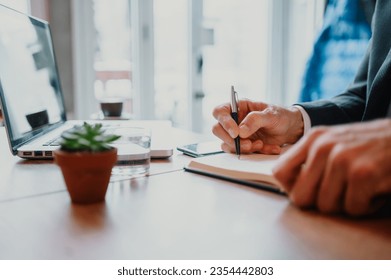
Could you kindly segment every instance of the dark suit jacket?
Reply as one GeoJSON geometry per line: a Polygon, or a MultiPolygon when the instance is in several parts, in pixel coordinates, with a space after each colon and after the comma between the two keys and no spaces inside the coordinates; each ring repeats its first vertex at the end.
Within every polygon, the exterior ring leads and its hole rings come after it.
{"type": "Polygon", "coordinates": [[[366,121],[386,117],[390,105],[391,95],[391,0],[377,0],[372,23],[372,37],[366,54],[357,73],[354,81],[345,92],[327,101],[317,101],[299,104],[304,108],[309,115],[313,126],[318,125],[328,125],[359,121],[366,121]]]}

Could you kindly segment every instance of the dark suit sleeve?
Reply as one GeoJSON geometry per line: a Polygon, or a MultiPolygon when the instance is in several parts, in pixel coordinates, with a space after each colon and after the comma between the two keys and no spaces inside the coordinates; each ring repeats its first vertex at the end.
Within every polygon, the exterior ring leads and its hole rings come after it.
{"type": "Polygon", "coordinates": [[[360,66],[353,83],[349,86],[345,92],[329,100],[322,100],[304,103],[296,104],[303,107],[309,115],[312,126],[323,125],[331,125],[352,122],[361,121],[364,113],[366,102],[367,83],[368,73],[369,55],[372,43],[370,41],[367,52],[360,66]]]}

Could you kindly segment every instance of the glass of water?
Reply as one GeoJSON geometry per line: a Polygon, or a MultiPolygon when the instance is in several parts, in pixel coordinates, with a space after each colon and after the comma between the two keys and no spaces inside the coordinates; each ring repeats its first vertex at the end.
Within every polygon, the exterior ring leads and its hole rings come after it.
{"type": "Polygon", "coordinates": [[[144,176],[149,174],[150,162],[151,133],[149,129],[140,127],[119,127],[113,131],[113,134],[122,136],[113,144],[118,150],[118,156],[117,163],[112,171],[112,175],[123,175],[133,177],[144,176]]]}

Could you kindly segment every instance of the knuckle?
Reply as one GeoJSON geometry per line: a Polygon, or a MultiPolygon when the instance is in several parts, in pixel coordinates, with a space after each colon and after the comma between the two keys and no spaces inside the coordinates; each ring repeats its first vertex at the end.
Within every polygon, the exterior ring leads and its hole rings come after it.
{"type": "Polygon", "coordinates": [[[349,180],[353,182],[365,182],[370,180],[374,177],[376,173],[377,167],[373,162],[369,161],[356,161],[352,166],[349,171],[349,180]]]}
{"type": "Polygon", "coordinates": [[[212,112],[212,115],[217,119],[219,114],[221,110],[219,106],[217,107],[215,107],[212,112]]]}
{"type": "Polygon", "coordinates": [[[259,129],[260,116],[258,111],[252,111],[254,112],[250,112],[246,117],[245,123],[247,127],[249,127],[251,131],[255,131],[259,129]]]}
{"type": "Polygon", "coordinates": [[[212,114],[216,120],[219,120],[220,117],[224,115],[230,110],[227,109],[231,107],[230,106],[229,103],[225,103],[213,108],[212,114]]]}
{"type": "Polygon", "coordinates": [[[311,150],[314,155],[314,159],[317,160],[326,157],[330,152],[330,150],[333,144],[332,139],[325,135],[321,135],[323,136],[317,138],[313,143],[311,149],[311,150]]]}
{"type": "Polygon", "coordinates": [[[317,138],[325,133],[329,130],[329,127],[325,126],[317,126],[313,128],[312,128],[309,133],[309,137],[312,137],[317,138]]]}
{"type": "Polygon", "coordinates": [[[269,105],[260,113],[270,119],[270,122],[274,124],[276,124],[277,121],[278,123],[280,113],[279,112],[278,107],[273,105],[269,105]]]}
{"type": "Polygon", "coordinates": [[[212,129],[212,133],[217,136],[219,132],[220,128],[220,125],[218,124],[214,124],[216,125],[213,125],[212,129]]]}
{"type": "Polygon", "coordinates": [[[259,118],[259,112],[257,111],[254,111],[250,112],[247,116],[247,118],[251,123],[255,123],[259,118]]]}
{"type": "Polygon", "coordinates": [[[214,107],[213,112],[212,112],[215,117],[219,115],[221,112],[224,105],[221,105],[214,107]]]}
{"type": "Polygon", "coordinates": [[[226,143],[222,143],[221,148],[224,152],[228,153],[232,153],[233,151],[232,147],[231,147],[226,143]]]}
{"type": "Polygon", "coordinates": [[[322,140],[324,139],[318,139],[313,143],[312,148],[315,152],[316,154],[323,155],[327,153],[329,149],[328,148],[327,143],[322,140]]]}
{"type": "Polygon", "coordinates": [[[272,105],[268,105],[263,111],[264,114],[271,115],[275,115],[276,113],[276,106],[272,105]]]}
{"type": "Polygon", "coordinates": [[[324,126],[318,126],[316,127],[311,129],[305,137],[306,140],[312,143],[319,142],[318,145],[322,143],[324,143],[324,141],[329,141],[330,136],[328,135],[330,134],[326,133],[329,129],[328,127],[324,126]]]}
{"type": "Polygon", "coordinates": [[[330,161],[333,166],[340,167],[344,167],[348,165],[350,160],[350,154],[348,150],[347,149],[346,145],[339,143],[341,144],[336,144],[332,149],[331,153],[330,154],[330,161]]]}

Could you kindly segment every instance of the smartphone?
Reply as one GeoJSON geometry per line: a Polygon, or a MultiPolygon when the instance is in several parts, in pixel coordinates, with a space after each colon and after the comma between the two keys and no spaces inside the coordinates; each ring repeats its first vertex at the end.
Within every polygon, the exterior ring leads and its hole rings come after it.
{"type": "Polygon", "coordinates": [[[183,153],[192,157],[200,157],[214,154],[223,153],[221,149],[221,142],[219,141],[206,141],[208,142],[203,142],[185,145],[183,146],[177,147],[177,150],[183,152],[183,153]]]}

